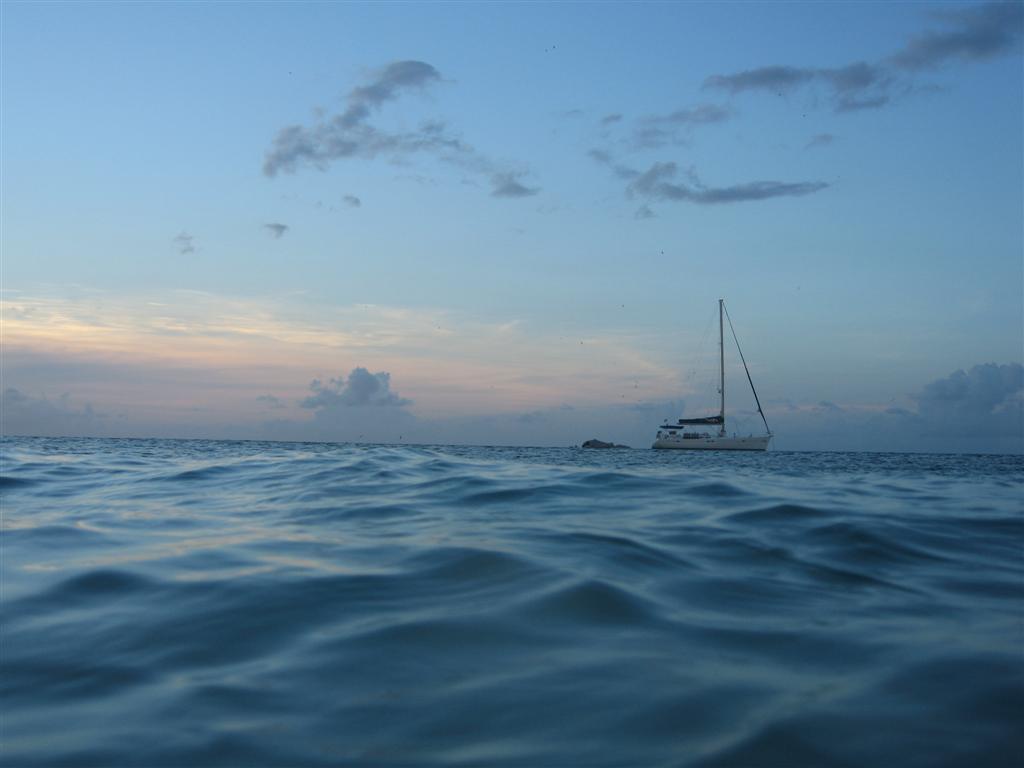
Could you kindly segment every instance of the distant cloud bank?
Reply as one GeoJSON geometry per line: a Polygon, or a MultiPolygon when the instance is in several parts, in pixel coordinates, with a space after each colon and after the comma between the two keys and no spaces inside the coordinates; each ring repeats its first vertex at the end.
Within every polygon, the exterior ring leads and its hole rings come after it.
{"type": "MultiPolygon", "coordinates": [[[[393,391],[390,373],[355,366],[347,376],[311,382],[308,395],[296,404],[312,414],[312,419],[282,419],[211,428],[203,423],[136,423],[122,415],[115,418],[86,404],[78,405],[68,393],[53,399],[9,387],[2,395],[2,432],[6,435],[241,437],[262,439],[544,445],[573,445],[592,436],[647,448],[659,420],[684,412],[684,402],[609,403],[605,405],[541,407],[510,413],[470,413],[439,418],[415,415],[407,409],[413,402],[393,391]]],[[[984,363],[932,381],[910,396],[917,409],[839,404],[826,399],[811,405],[775,404],[767,407],[778,449],[1024,453],[1024,368],[1018,363],[984,363]]],[[[732,427],[742,430],[760,421],[755,413],[735,412],[732,427]]],[[[285,409],[286,401],[272,394],[256,398],[267,409],[285,409]]]]}

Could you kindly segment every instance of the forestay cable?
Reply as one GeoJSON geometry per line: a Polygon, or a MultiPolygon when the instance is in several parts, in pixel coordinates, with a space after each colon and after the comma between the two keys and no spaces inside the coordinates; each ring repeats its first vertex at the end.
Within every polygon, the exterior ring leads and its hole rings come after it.
{"type": "Polygon", "coordinates": [[[727,307],[722,303],[725,310],[726,318],[728,319],[731,331],[747,376],[753,394],[760,414],[765,424],[766,429],[770,435],[771,431],[762,408],[746,363],[733,325],[727,307]]]}

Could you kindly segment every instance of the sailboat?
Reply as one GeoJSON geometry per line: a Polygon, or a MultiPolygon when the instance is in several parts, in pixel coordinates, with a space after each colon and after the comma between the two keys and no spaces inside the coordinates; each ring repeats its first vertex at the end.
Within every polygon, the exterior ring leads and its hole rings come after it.
{"type": "Polygon", "coordinates": [[[726,431],[724,340],[724,317],[728,316],[723,299],[719,299],[720,361],[720,412],[716,415],[697,418],[679,419],[674,423],[667,423],[659,427],[652,449],[712,450],[733,450],[766,451],[772,436],[762,409],[730,318],[730,327],[760,414],[764,422],[767,435],[729,436],[726,431]],[[700,426],[718,426],[717,433],[692,429],[700,426]]]}

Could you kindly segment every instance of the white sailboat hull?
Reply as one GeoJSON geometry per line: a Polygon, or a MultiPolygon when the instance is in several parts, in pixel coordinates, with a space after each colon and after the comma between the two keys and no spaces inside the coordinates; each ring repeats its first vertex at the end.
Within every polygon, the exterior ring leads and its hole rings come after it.
{"type": "Polygon", "coordinates": [[[685,438],[679,435],[668,435],[657,438],[651,447],[655,449],[702,450],[759,451],[766,451],[772,435],[742,437],[728,436],[721,437],[715,436],[691,438],[685,438]]]}

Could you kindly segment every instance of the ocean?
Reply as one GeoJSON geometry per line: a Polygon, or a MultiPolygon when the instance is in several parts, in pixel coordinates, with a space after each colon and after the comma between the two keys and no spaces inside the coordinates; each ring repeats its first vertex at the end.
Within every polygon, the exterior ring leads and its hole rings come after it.
{"type": "Polygon", "coordinates": [[[714,454],[665,451],[43,438],[2,440],[2,533],[0,537],[0,764],[12,766],[1021,766],[1024,759],[1024,457],[813,453],[714,454]]]}

